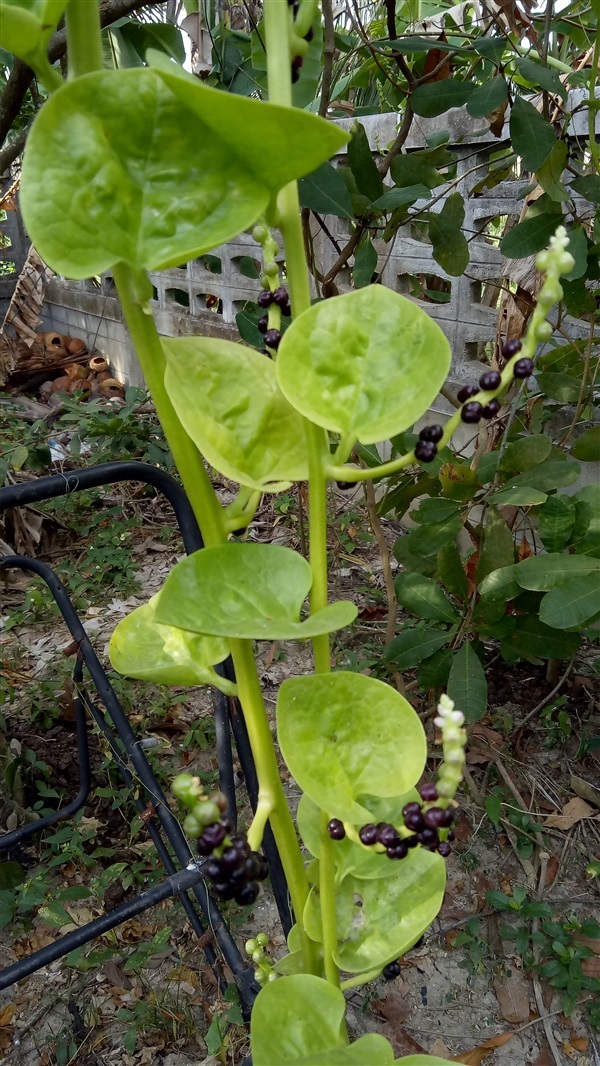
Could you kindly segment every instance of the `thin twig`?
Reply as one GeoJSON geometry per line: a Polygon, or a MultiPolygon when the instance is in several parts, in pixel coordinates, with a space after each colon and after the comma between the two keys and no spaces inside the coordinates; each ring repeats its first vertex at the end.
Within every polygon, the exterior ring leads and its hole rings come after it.
{"type": "Polygon", "coordinates": [[[521,730],[525,724],[539,712],[558,692],[567,679],[573,668],[575,660],[575,656],[573,656],[569,663],[565,672],[554,687],[525,717],[513,730],[509,739],[513,738],[517,732],[521,730]]]}
{"type": "Polygon", "coordinates": [[[322,0],[322,10],[324,29],[323,68],[321,86],[321,94],[318,113],[321,117],[326,117],[331,97],[333,74],[333,63],[335,51],[335,30],[332,6],[332,0],[322,0]]]}

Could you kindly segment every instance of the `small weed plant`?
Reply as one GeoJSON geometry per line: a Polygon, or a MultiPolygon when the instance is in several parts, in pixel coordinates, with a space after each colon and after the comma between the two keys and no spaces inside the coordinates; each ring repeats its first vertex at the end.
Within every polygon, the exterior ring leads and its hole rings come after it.
{"type": "MultiPolygon", "coordinates": [[[[445,425],[411,431],[436,399],[451,365],[446,336],[417,304],[377,284],[311,304],[296,181],[326,163],[350,139],[342,129],[292,105],[292,76],[309,45],[318,4],[271,0],[263,6],[269,103],[221,92],[202,84],[162,54],[148,50],[146,67],[104,71],[98,7],[86,0],[39,0],[27,7],[4,0],[2,41],[35,69],[51,94],[32,125],[23,165],[21,201],[27,229],[42,258],[59,274],[80,279],[110,270],[167,442],[202,531],[205,547],[174,566],[159,593],[117,625],[109,649],[114,669],[137,679],[177,685],[211,684],[240,699],[258,774],[259,803],[247,833],[233,833],[220,793],[208,793],[195,775],[179,774],[172,786],[188,813],[183,824],[203,863],[202,870],[215,898],[252,906],[269,871],[261,849],[268,822],[281,855],[295,920],[285,956],[268,969],[256,963],[257,994],[251,1024],[253,1064],[393,1063],[394,1051],[382,1034],[367,1034],[350,1044],[345,1022],[344,991],[380,976],[397,977],[400,958],[421,936],[441,908],[466,737],[463,712],[442,695],[436,720],[444,752],[435,781],[420,785],[426,761],[426,733],[412,706],[389,684],[359,672],[331,670],[330,634],[352,623],[358,611],[351,601],[328,602],[326,504],[328,483],[350,484],[446,461],[446,448],[456,427],[494,417],[505,391],[531,376],[537,344],[552,331],[546,315],[563,294],[559,278],[574,268],[562,226],[537,262],[545,277],[526,337],[506,350],[503,370],[484,375],[445,425]],[[260,330],[265,351],[206,337],[160,338],[152,317],[149,273],[201,256],[249,228],[261,258],[260,330]],[[311,640],[315,673],[284,680],[276,702],[279,750],[302,793],[296,823],[311,862],[306,864],[284,791],[253,652],[253,641],[311,640]],[[262,494],[287,490],[297,480],[309,483],[309,562],[287,547],[227,538],[250,524],[262,494]],[[48,63],[44,45],[65,10],[69,77],[66,84],[48,63]],[[203,460],[240,486],[236,499],[225,509],[217,501],[203,460]],[[397,442],[391,460],[359,467],[352,456],[386,438],[397,442]],[[235,684],[214,670],[230,654],[235,667],[235,684]],[[286,286],[282,284],[275,230],[283,235],[286,286]]],[[[544,625],[555,610],[575,607],[600,563],[588,554],[563,555],[564,536],[539,575],[535,560],[485,563],[485,579],[498,619],[521,590],[541,592],[544,625]],[[575,587],[556,589],[550,578],[567,565],[575,587]]],[[[462,497],[450,494],[421,503],[420,540],[428,543],[428,558],[447,547],[448,528],[458,531],[462,497]]],[[[426,597],[437,620],[460,627],[460,613],[431,578],[417,569],[402,580],[403,599],[426,597]]],[[[432,654],[449,642],[446,628],[431,635],[426,628],[412,632],[413,649],[426,644],[432,654]]],[[[502,484],[507,503],[523,488],[513,459],[502,484]]],[[[455,555],[447,551],[447,569],[465,601],[465,573],[455,555]]],[[[472,708],[472,683],[451,687],[457,707],[472,708]]],[[[443,1066],[438,1056],[408,1055],[403,1066],[443,1066]]],[[[458,652],[470,668],[479,654],[472,641],[458,652]]],[[[489,506],[489,522],[498,526],[497,494],[489,506]]],[[[448,481],[471,485],[462,468],[448,481]]],[[[354,537],[347,526],[343,546],[350,550],[354,537]]]]}

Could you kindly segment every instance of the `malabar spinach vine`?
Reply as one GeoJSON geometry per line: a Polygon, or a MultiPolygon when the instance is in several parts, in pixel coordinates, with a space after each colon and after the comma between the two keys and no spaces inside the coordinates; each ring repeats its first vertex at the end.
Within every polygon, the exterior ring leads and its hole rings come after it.
{"type": "MultiPolygon", "coordinates": [[[[349,624],[357,613],[353,603],[328,603],[326,549],[326,485],[331,480],[351,482],[380,476],[433,457],[461,419],[461,410],[412,452],[374,469],[349,463],[355,443],[370,444],[398,434],[422,416],[439,392],[450,366],[450,348],[441,330],[416,304],[378,285],[311,305],[295,181],[327,161],[348,139],[344,132],[317,116],[292,108],[292,78],[318,10],[315,0],[267,0],[264,13],[270,102],[264,103],[210,89],[160,54],[148,52],[146,68],[102,71],[97,6],[87,0],[37,0],[29,5],[3,0],[3,43],[32,64],[52,94],[33,124],[23,164],[22,205],[27,228],[42,257],[58,272],[76,279],[112,270],[126,320],[173,456],[204,536],[205,548],[176,565],[160,592],[116,627],[110,649],[113,666],[124,674],[167,684],[211,684],[239,697],[249,732],[260,787],[258,809],[247,836],[232,834],[219,795],[205,796],[196,778],[181,774],[172,789],[190,810],[184,826],[206,860],[204,870],[217,898],[252,902],[268,870],[260,852],[265,825],[270,822],[283,863],[295,917],[286,956],[273,965],[257,958],[257,977],[264,985],[256,1001],[251,1026],[254,1064],[382,1064],[394,1062],[393,1048],[381,1035],[368,1035],[349,1045],[344,1019],[344,990],[380,975],[394,976],[396,960],[417,941],[441,907],[456,790],[464,757],[463,717],[444,696],[437,721],[445,749],[438,780],[415,791],[427,759],[424,729],[412,707],[395,689],[369,676],[331,671],[329,633],[349,624]],[[243,345],[206,338],[161,339],[152,320],[148,271],[167,268],[208,251],[250,227],[263,252],[264,335],[270,359],[243,345]],[[303,793],[297,826],[312,862],[305,864],[279,776],[277,758],[253,657],[253,640],[312,640],[316,674],[284,681],[277,702],[278,739],[282,755],[303,793]],[[247,527],[264,492],[277,492],[297,480],[309,480],[310,563],[286,547],[228,541],[229,532],[247,527]],[[44,43],[65,9],[70,75],[65,84],[47,63],[44,43]],[[235,503],[222,510],[210,483],[202,457],[241,487],[235,503]],[[287,294],[275,260],[274,227],[284,236],[287,294]],[[230,654],[235,665],[235,685],[213,669],[230,654]],[[281,336],[281,316],[292,311],[292,323],[281,336]],[[300,618],[307,595],[311,612],[300,618]]],[[[522,350],[461,409],[466,422],[492,403],[533,354],[550,304],[561,296],[558,278],[572,264],[561,233],[542,263],[549,276],[522,350]]],[[[419,1055],[401,1059],[405,1066],[441,1066],[442,1059],[419,1055]]]]}

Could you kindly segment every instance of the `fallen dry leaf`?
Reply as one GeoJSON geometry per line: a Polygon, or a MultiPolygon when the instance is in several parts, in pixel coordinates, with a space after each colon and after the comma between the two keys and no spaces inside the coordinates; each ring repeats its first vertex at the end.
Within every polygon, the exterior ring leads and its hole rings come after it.
{"type": "Polygon", "coordinates": [[[589,1044],[589,1040],[584,1037],[576,1037],[571,1040],[571,1044],[576,1050],[580,1052],[584,1052],[588,1050],[589,1044]]]}
{"type": "Polygon", "coordinates": [[[585,977],[600,979],[600,956],[594,955],[582,960],[581,961],[582,972],[585,977]]]}
{"type": "Polygon", "coordinates": [[[431,1056],[436,1056],[442,1058],[447,1058],[450,1054],[450,1050],[439,1037],[429,1049],[427,1053],[431,1056]]]}
{"type": "Polygon", "coordinates": [[[600,808],[600,792],[590,783],[579,777],[573,776],[570,779],[570,787],[579,797],[596,807],[600,808]]]}
{"type": "Polygon", "coordinates": [[[575,797],[564,806],[561,814],[551,815],[543,822],[545,827],[552,827],[566,831],[582,819],[593,817],[595,813],[594,809],[587,803],[579,797],[575,797]]]}
{"type": "Polygon", "coordinates": [[[511,1031],[491,1038],[483,1044],[450,1060],[466,1066],[479,1066],[493,1050],[505,1044],[512,1039],[515,1034],[511,1031]]]}
{"type": "Polygon", "coordinates": [[[559,867],[559,860],[557,856],[551,854],[547,866],[545,882],[546,886],[550,886],[554,881],[557,875],[559,867]]]}
{"type": "Polygon", "coordinates": [[[494,978],[493,984],[503,1019],[515,1024],[521,1024],[529,1021],[529,983],[522,973],[513,972],[510,977],[504,979],[499,976],[494,978]]]}
{"type": "Polygon", "coordinates": [[[17,1007],[12,1003],[6,1003],[0,1010],[0,1027],[5,1027],[11,1024],[13,1018],[17,1007]]]}

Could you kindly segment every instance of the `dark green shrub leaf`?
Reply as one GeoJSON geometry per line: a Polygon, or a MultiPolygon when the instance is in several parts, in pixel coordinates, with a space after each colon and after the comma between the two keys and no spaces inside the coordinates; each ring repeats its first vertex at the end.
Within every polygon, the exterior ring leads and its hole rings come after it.
{"type": "Polygon", "coordinates": [[[528,82],[532,84],[538,85],[550,92],[559,95],[566,101],[567,89],[561,80],[557,72],[528,57],[520,57],[515,60],[515,65],[520,75],[528,82]]]}
{"type": "Polygon", "coordinates": [[[547,591],[557,586],[563,585],[573,579],[591,574],[600,570],[600,561],[587,556],[550,553],[545,555],[533,556],[518,563],[514,569],[514,578],[522,588],[532,591],[547,591]]]}
{"type": "Polygon", "coordinates": [[[419,719],[409,702],[387,684],[361,674],[341,672],[327,675],[302,676],[283,681],[277,703],[278,736],[283,756],[290,771],[304,792],[320,807],[332,816],[360,824],[370,819],[370,813],[358,799],[366,794],[394,797],[413,788],[422,773],[426,755],[425,735],[419,719]]]}
{"type": "MultiPolygon", "coordinates": [[[[407,537],[401,539],[413,554],[428,558],[435,555],[449,543],[453,542],[457,534],[463,527],[462,520],[458,517],[450,517],[442,522],[422,525],[412,530],[407,537]]],[[[396,549],[398,542],[395,543],[394,554],[399,558],[396,549]]]]}
{"type": "Polygon", "coordinates": [[[432,498],[423,499],[416,510],[412,511],[410,516],[417,524],[437,524],[444,521],[449,518],[457,516],[461,509],[460,504],[455,501],[449,500],[442,497],[434,497],[432,498]]]}
{"type": "Polygon", "coordinates": [[[442,648],[431,656],[421,662],[419,666],[418,677],[419,685],[421,689],[440,688],[446,688],[454,653],[451,648],[442,648]]]}
{"type": "Polygon", "coordinates": [[[570,254],[575,258],[575,264],[571,270],[563,275],[564,281],[568,284],[578,281],[584,278],[588,270],[588,242],[585,230],[580,224],[572,227],[568,230],[569,244],[568,249],[570,254]]]}
{"type": "Polygon", "coordinates": [[[514,574],[515,569],[515,565],[510,566],[506,566],[487,575],[485,579],[480,583],[479,589],[480,595],[487,598],[491,601],[498,600],[505,602],[513,598],[519,594],[521,586],[517,584],[514,574]]]}
{"type": "Polygon", "coordinates": [[[570,184],[570,188],[580,195],[591,202],[600,204],[600,176],[592,174],[584,176],[578,177],[570,184]]]}
{"type": "Polygon", "coordinates": [[[499,37],[482,37],[473,41],[473,48],[477,53],[496,65],[500,63],[507,44],[506,40],[503,35],[499,37]]]}
{"type": "Polygon", "coordinates": [[[581,577],[574,578],[552,588],[542,599],[539,612],[539,616],[542,622],[556,629],[568,629],[581,628],[593,622],[600,613],[600,569],[581,577]]]}
{"type": "Polygon", "coordinates": [[[561,403],[576,403],[578,398],[581,387],[581,381],[571,375],[559,372],[548,371],[536,374],[536,380],[541,390],[545,393],[548,398],[561,403]]]}
{"type": "Polygon", "coordinates": [[[433,248],[433,255],[436,261],[450,276],[460,276],[465,270],[469,262],[469,247],[461,227],[464,221],[464,202],[460,193],[456,192],[447,197],[440,213],[429,212],[429,233],[433,248]]]}
{"type": "Polygon", "coordinates": [[[482,718],[487,708],[487,683],[484,670],[479,657],[472,641],[468,641],[455,653],[450,672],[447,689],[449,698],[453,700],[458,710],[462,711],[468,724],[475,723],[482,718]]]}
{"type": "MultiPolygon", "coordinates": [[[[510,483],[494,496],[494,503],[500,503],[501,498],[503,503],[510,502],[505,498],[510,489],[518,488],[531,489],[546,492],[572,484],[578,480],[582,469],[577,462],[550,459],[543,462],[538,466],[510,479],[510,483]]],[[[531,502],[544,502],[535,500],[531,502]]]]}
{"type": "Polygon", "coordinates": [[[505,79],[501,76],[496,76],[483,83],[470,96],[466,105],[466,110],[471,117],[479,119],[488,115],[503,103],[507,98],[508,93],[505,79]]]}
{"type": "Polygon", "coordinates": [[[449,78],[443,80],[418,86],[411,95],[411,104],[415,114],[424,117],[435,117],[444,113],[452,108],[463,106],[474,92],[476,88],[475,84],[471,82],[463,82],[449,78]]]}
{"type": "Polygon", "coordinates": [[[329,163],[325,163],[310,174],[300,180],[298,184],[300,201],[301,206],[309,208],[319,213],[335,215],[339,217],[353,218],[354,214],[348,189],[340,171],[329,163]]]}
{"type": "Polygon", "coordinates": [[[438,552],[437,561],[441,581],[449,591],[465,602],[468,597],[468,585],[465,571],[461,556],[455,543],[451,541],[438,552]]]}
{"type": "Polygon", "coordinates": [[[530,436],[519,438],[508,445],[500,464],[501,471],[520,472],[536,467],[549,456],[552,445],[549,438],[541,434],[534,434],[530,436]]]}
{"type": "Polygon", "coordinates": [[[538,252],[547,246],[560,221],[554,213],[540,213],[519,223],[504,236],[500,243],[500,251],[509,259],[525,258],[538,252]]]}
{"type": "Polygon", "coordinates": [[[576,505],[572,498],[564,495],[555,495],[549,497],[538,511],[539,533],[546,551],[552,553],[559,553],[566,547],[571,538],[576,519],[576,505]]]}
{"type": "Polygon", "coordinates": [[[377,253],[371,240],[365,233],[360,241],[354,257],[353,277],[355,288],[358,289],[368,285],[377,267],[378,259],[377,253]]]}
{"type": "Polygon", "coordinates": [[[243,485],[262,491],[280,491],[292,481],[307,479],[308,473],[303,420],[280,392],[274,363],[255,350],[228,341],[203,337],[163,339],[163,346],[167,359],[165,386],[175,410],[187,433],[207,460],[226,477],[243,485]]]}
{"type": "Polygon", "coordinates": [[[395,638],[384,650],[384,660],[393,663],[399,671],[415,666],[444,646],[450,638],[450,633],[432,629],[411,629],[404,632],[395,638]]]}
{"type": "Polygon", "coordinates": [[[363,444],[376,443],[408,428],[427,410],[444,381],[450,364],[449,345],[441,329],[414,303],[381,285],[369,287],[315,304],[293,321],[282,339],[277,360],[277,375],[282,392],[297,410],[320,426],[359,439],[363,444]]]}
{"type": "Polygon", "coordinates": [[[21,203],[27,228],[41,255],[57,271],[69,277],[82,278],[98,274],[122,260],[137,268],[164,269],[202,254],[248,227],[264,210],[272,194],[284,184],[314,169],[347,140],[346,134],[316,116],[209,89],[165,59],[168,70],[147,68],[95,72],[68,83],[49,99],[33,123],[24,158],[21,203]]]}
{"type": "Polygon", "coordinates": [[[539,183],[554,202],[563,202],[569,199],[570,193],[561,181],[568,155],[568,149],[566,143],[562,141],[557,141],[543,164],[539,167],[536,175],[539,183]]]}
{"type": "Polygon", "coordinates": [[[300,623],[298,615],[313,582],[310,566],[302,556],[288,548],[270,544],[229,542],[223,545],[201,549],[175,565],[157,596],[156,617],[161,624],[169,625],[199,633],[248,639],[305,639],[346,626],[356,617],[356,607],[345,600],[332,603],[300,623]]]}
{"type": "Polygon", "coordinates": [[[364,127],[359,122],[355,122],[351,128],[352,137],[347,147],[348,161],[356,182],[358,191],[364,195],[372,202],[377,200],[384,192],[383,182],[372,153],[364,127]]]}
{"type": "Polygon", "coordinates": [[[393,159],[390,170],[391,174],[396,186],[400,188],[415,186],[424,186],[430,190],[443,183],[445,179],[439,172],[427,156],[420,152],[412,152],[407,154],[399,154],[393,159]]]}
{"type": "Polygon", "coordinates": [[[229,652],[227,642],[219,637],[206,636],[157,622],[156,615],[158,596],[154,595],[147,604],[137,608],[118,623],[111,637],[109,648],[110,661],[114,669],[125,676],[164,685],[190,686],[213,685],[230,694],[236,691],[231,683],[217,675],[212,667],[226,658],[229,652]]]}
{"type": "Polygon", "coordinates": [[[451,603],[436,582],[418,573],[404,572],[395,577],[395,586],[398,602],[409,611],[419,617],[434,621],[457,622],[460,618],[451,603]]]}
{"type": "MultiPolygon", "coordinates": [[[[516,96],[511,109],[510,120],[510,134],[513,148],[522,158],[524,167],[530,171],[537,171],[548,157],[556,142],[556,136],[552,127],[529,101],[520,96],[516,96]]],[[[524,254],[533,254],[529,252],[524,254]]]]}
{"type": "Polygon", "coordinates": [[[505,522],[499,513],[493,506],[489,508],[484,533],[484,538],[476,571],[476,579],[478,583],[482,581],[489,574],[502,568],[511,566],[514,561],[514,544],[512,535],[505,522]]]}
{"type": "Polygon", "coordinates": [[[420,199],[427,199],[429,196],[429,189],[423,184],[409,185],[411,186],[395,187],[389,188],[378,200],[373,203],[373,207],[385,212],[394,211],[399,207],[413,203],[420,199]]]}
{"type": "Polygon", "coordinates": [[[579,436],[571,450],[571,454],[575,459],[587,462],[595,462],[600,461],[600,426],[592,426],[579,436]]]}
{"type": "Polygon", "coordinates": [[[513,661],[517,658],[523,658],[534,662],[540,659],[559,658],[569,658],[578,650],[580,643],[580,638],[578,634],[558,631],[544,624],[536,616],[522,616],[517,618],[512,632],[500,642],[502,654],[507,657],[509,661],[513,661]]]}

